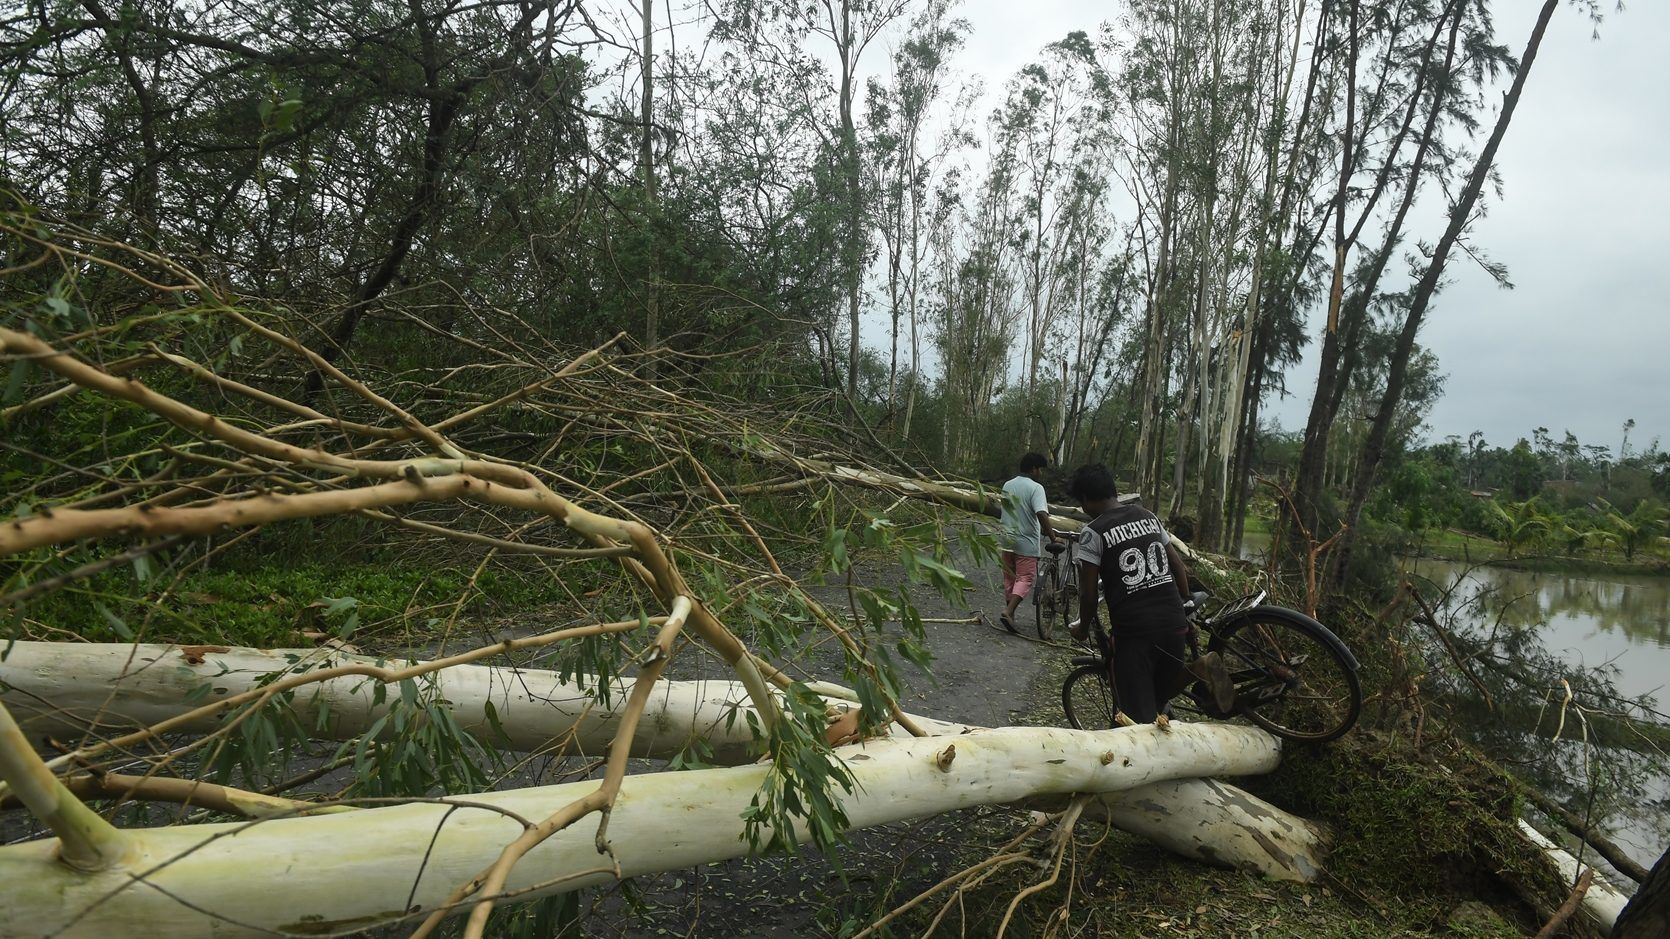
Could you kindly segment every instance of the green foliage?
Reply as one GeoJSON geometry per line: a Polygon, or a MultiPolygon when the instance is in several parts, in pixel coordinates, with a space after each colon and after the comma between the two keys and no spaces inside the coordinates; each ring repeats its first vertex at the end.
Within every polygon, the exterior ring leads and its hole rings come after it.
{"type": "MultiPolygon", "coordinates": [[[[549,585],[539,575],[501,568],[482,571],[466,594],[470,571],[445,567],[411,567],[385,563],[333,566],[306,561],[292,566],[269,564],[205,572],[191,571],[174,580],[118,567],[34,601],[24,615],[54,632],[66,631],[88,641],[169,641],[260,646],[311,644],[300,632],[315,631],[356,639],[426,634],[450,617],[462,596],[462,610],[472,614],[519,609],[553,599],[549,585]]],[[[24,623],[20,635],[35,635],[36,628],[24,623]]]]}
{"type": "MultiPolygon", "coordinates": [[[[857,783],[845,765],[833,755],[822,734],[826,707],[822,699],[798,681],[787,689],[783,697],[786,704],[785,719],[778,722],[766,737],[771,770],[743,813],[744,837],[755,851],[797,851],[796,831],[803,828],[820,851],[844,844],[849,820],[834,794],[835,788],[851,795],[857,783]]],[[[757,721],[751,711],[748,720],[757,721]]]]}
{"type": "Polygon", "coordinates": [[[479,792],[490,787],[489,770],[502,764],[499,753],[459,727],[433,679],[403,679],[392,692],[383,684],[373,689],[374,699],[383,709],[367,731],[338,748],[335,759],[352,758],[353,781],[347,796],[392,796],[479,792]]]}
{"type": "Polygon", "coordinates": [[[1523,548],[1535,546],[1554,533],[1556,521],[1553,516],[1543,512],[1535,498],[1517,503],[1491,503],[1498,537],[1508,545],[1510,554],[1516,553],[1523,548]]]}
{"type": "Polygon", "coordinates": [[[1376,890],[1421,906],[1414,918],[1443,919],[1457,894],[1464,897],[1483,889],[1490,874],[1512,863],[1527,871],[1536,869],[1514,827],[1521,814],[1516,783],[1498,769],[1457,751],[1444,761],[1424,759],[1390,740],[1365,738],[1362,733],[1324,748],[1297,748],[1284,754],[1282,764],[1272,776],[1251,782],[1251,787],[1300,815],[1329,825],[1335,844],[1329,856],[1330,871],[1340,882],[1373,884],[1376,890]]]}
{"type": "Polygon", "coordinates": [[[1654,500],[1647,499],[1640,502],[1633,511],[1625,515],[1607,506],[1606,518],[1612,530],[1612,535],[1623,548],[1628,559],[1633,560],[1637,551],[1649,544],[1665,529],[1670,517],[1665,508],[1654,500]]]}

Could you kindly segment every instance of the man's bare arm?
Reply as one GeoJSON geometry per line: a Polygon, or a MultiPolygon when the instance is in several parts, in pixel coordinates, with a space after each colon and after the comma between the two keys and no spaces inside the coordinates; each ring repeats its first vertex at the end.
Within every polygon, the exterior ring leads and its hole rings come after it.
{"type": "Polygon", "coordinates": [[[1082,559],[1079,563],[1079,630],[1075,638],[1083,638],[1089,635],[1091,624],[1099,622],[1098,606],[1099,596],[1099,565],[1082,559]]]}
{"type": "Polygon", "coordinates": [[[1035,514],[1039,520],[1040,530],[1045,541],[1054,541],[1056,537],[1049,520],[1050,518],[1048,511],[1042,511],[1035,514]]]}
{"type": "Polygon", "coordinates": [[[1186,565],[1183,557],[1173,544],[1167,542],[1165,546],[1168,554],[1175,583],[1182,599],[1187,600],[1192,599],[1192,591],[1186,565]]]}

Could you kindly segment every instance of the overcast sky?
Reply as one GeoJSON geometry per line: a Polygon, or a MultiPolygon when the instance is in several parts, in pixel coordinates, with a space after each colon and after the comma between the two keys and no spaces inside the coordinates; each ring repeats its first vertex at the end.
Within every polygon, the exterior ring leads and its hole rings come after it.
{"type": "MultiPolygon", "coordinates": [[[[1436,299],[1419,340],[1438,355],[1446,379],[1445,394],[1428,416],[1430,440],[1482,430],[1492,445],[1508,446],[1543,425],[1558,438],[1568,429],[1584,442],[1618,448],[1625,419],[1634,418],[1631,449],[1643,448],[1656,437],[1670,450],[1670,233],[1670,176],[1663,169],[1670,140],[1670,0],[1635,0],[1624,13],[1612,11],[1615,0],[1599,0],[1608,11],[1597,40],[1587,17],[1566,3],[1556,14],[1497,160],[1506,194],[1476,226],[1471,241],[1492,259],[1507,265],[1515,290],[1501,290],[1461,252],[1453,253],[1446,272],[1450,284],[1436,299]]],[[[964,0],[959,12],[973,27],[953,65],[963,79],[978,77],[986,89],[981,111],[993,108],[1007,80],[1046,45],[1074,30],[1092,31],[1121,6],[1108,0],[964,0]]],[[[1267,409],[1287,429],[1302,427],[1315,382],[1316,362],[1309,356],[1288,374],[1291,396],[1267,409]]],[[[1498,40],[1520,54],[1541,4],[1540,0],[1494,0],[1498,40]]],[[[1426,198],[1418,235],[1431,243],[1442,232],[1442,204],[1426,198]]],[[[863,333],[872,346],[886,346],[885,312],[871,305],[863,333]]],[[[697,41],[706,24],[699,2],[678,29],[683,42],[697,41]]],[[[863,72],[885,69],[890,50],[885,43],[866,54],[863,72]]],[[[633,35],[636,15],[621,22],[621,35],[633,35]]],[[[1312,350],[1320,325],[1312,322],[1312,350]]]]}
{"type": "MultiPolygon", "coordinates": [[[[1515,290],[1500,290],[1464,256],[1451,257],[1449,286],[1436,300],[1420,340],[1438,354],[1447,379],[1445,394],[1429,416],[1431,438],[1482,430],[1491,444],[1506,445],[1544,425],[1558,437],[1567,428],[1585,442],[1618,447],[1625,418],[1637,420],[1630,447],[1643,447],[1656,435],[1670,448],[1670,208],[1670,175],[1663,170],[1670,133],[1670,2],[1638,0],[1622,13],[1609,13],[1596,42],[1586,17],[1562,7],[1552,22],[1498,159],[1507,195],[1476,228],[1473,241],[1493,259],[1508,265],[1515,290]]],[[[967,0],[962,12],[974,28],[958,64],[994,91],[1044,45],[1075,29],[1093,29],[1110,5],[1089,0],[967,0]]],[[[1496,0],[1498,39],[1520,53],[1541,3],[1532,0],[1496,0]]],[[[1288,379],[1295,394],[1272,410],[1287,428],[1302,427],[1315,381],[1315,360],[1308,357],[1288,379]]],[[[1430,242],[1442,230],[1434,219],[1423,234],[1430,242]]]]}

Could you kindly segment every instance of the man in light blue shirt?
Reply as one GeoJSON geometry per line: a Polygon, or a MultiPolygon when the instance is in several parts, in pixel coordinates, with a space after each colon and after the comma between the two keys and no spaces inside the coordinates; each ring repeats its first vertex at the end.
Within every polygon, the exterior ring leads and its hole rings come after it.
{"type": "Polygon", "coordinates": [[[1045,538],[1053,542],[1056,536],[1050,525],[1047,498],[1040,479],[1049,461],[1041,454],[1033,452],[1022,457],[1019,464],[1020,473],[1003,485],[1001,502],[1001,557],[1006,605],[1000,621],[1006,629],[1015,633],[1014,617],[1020,602],[1030,593],[1036,578],[1038,559],[1042,555],[1045,538]]]}

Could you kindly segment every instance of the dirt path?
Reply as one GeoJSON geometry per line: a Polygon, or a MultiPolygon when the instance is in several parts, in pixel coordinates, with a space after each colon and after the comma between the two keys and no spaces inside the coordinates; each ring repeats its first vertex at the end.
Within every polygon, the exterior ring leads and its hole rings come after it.
{"type": "MultiPolygon", "coordinates": [[[[962,571],[975,584],[960,603],[949,603],[932,589],[916,586],[910,592],[924,623],[924,631],[932,659],[930,676],[903,664],[906,693],[900,704],[908,711],[941,719],[985,726],[1006,726],[1022,720],[1031,687],[1048,657],[1065,655],[1061,649],[1025,638],[1033,623],[1030,605],[1022,606],[1019,617],[1022,635],[1010,634],[996,625],[1003,606],[999,571],[970,569],[964,559],[962,571]]],[[[868,587],[895,589],[905,581],[897,565],[884,561],[868,561],[855,564],[855,581],[868,587]]],[[[850,605],[845,585],[811,586],[807,590],[832,610],[850,614],[850,605]]],[[[814,655],[810,662],[836,669],[829,677],[838,677],[839,656],[814,655]]],[[[903,632],[895,623],[890,630],[903,632]]]]}
{"type": "MultiPolygon", "coordinates": [[[[852,845],[829,858],[803,848],[799,857],[774,856],[727,861],[696,869],[638,878],[627,888],[599,892],[586,900],[600,912],[585,922],[588,936],[727,936],[788,937],[837,935],[846,924],[866,924],[960,868],[970,857],[1017,830],[1021,813],[1008,808],[981,808],[852,833],[852,845]]],[[[1002,604],[998,571],[967,568],[962,569],[975,586],[959,603],[949,603],[928,587],[912,587],[911,594],[921,616],[932,659],[930,677],[905,664],[903,706],[913,713],[985,726],[1061,722],[1060,715],[1047,707],[1052,663],[1068,655],[1060,648],[1007,633],[994,625],[1002,604]]],[[[881,558],[855,564],[855,583],[874,588],[898,588],[904,577],[896,562],[881,558]]],[[[826,646],[808,653],[790,669],[797,674],[839,680],[840,655],[826,646]]],[[[851,612],[845,584],[808,587],[809,592],[834,611],[851,612]]],[[[1030,607],[1022,607],[1023,629],[1032,625],[1030,607]]]]}

